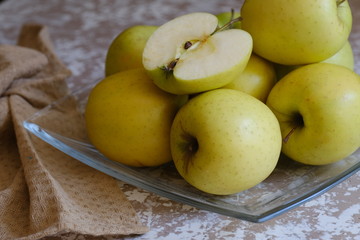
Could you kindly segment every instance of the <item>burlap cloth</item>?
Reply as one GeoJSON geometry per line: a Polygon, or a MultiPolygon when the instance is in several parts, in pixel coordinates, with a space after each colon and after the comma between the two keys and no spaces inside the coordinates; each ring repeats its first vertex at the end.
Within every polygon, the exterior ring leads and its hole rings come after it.
{"type": "MultiPolygon", "coordinates": [[[[0,239],[36,239],[60,233],[72,232],[97,236],[102,235],[117,235],[140,234],[145,233],[149,229],[141,224],[133,208],[119,188],[114,179],[91,168],[69,157],[38,139],[35,144],[32,136],[22,127],[23,121],[36,112],[50,103],[68,93],[65,79],[70,76],[70,72],[59,60],[54,53],[47,29],[43,25],[23,25],[19,36],[17,45],[0,45],[0,239]]],[[[51,122],[53,126],[75,132],[83,131],[84,126],[78,126],[72,122],[61,121],[50,117],[47,121],[51,122]]]]}

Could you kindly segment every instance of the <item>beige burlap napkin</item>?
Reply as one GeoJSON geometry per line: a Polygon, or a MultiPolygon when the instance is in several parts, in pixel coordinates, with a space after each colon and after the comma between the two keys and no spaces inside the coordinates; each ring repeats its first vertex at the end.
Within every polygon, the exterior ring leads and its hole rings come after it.
{"type": "MultiPolygon", "coordinates": [[[[54,53],[46,27],[39,25],[25,25],[21,30],[17,45],[0,45],[0,239],[37,239],[55,234],[71,232],[97,236],[102,235],[117,235],[140,234],[145,233],[149,229],[141,224],[133,208],[119,188],[114,179],[91,168],[69,157],[26,132],[22,125],[22,121],[50,103],[68,93],[67,86],[65,80],[70,74],[69,70],[61,63],[54,53]]],[[[55,127],[78,134],[84,134],[84,128],[81,121],[76,120],[77,116],[68,116],[69,121],[61,121],[57,115],[45,119],[55,127]]]]}

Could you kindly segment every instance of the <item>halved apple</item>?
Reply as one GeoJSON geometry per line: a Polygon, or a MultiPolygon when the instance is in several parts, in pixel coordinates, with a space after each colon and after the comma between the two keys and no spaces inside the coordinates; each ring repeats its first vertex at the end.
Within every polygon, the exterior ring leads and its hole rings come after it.
{"type": "Polygon", "coordinates": [[[145,46],[143,53],[143,64],[149,75],[157,86],[166,91],[175,94],[189,94],[201,92],[222,87],[237,78],[242,72],[246,66],[252,51],[252,37],[245,31],[238,29],[234,29],[222,30],[218,28],[218,20],[216,16],[208,13],[197,12],[184,15],[176,18],[159,27],[150,37],[145,46]]]}

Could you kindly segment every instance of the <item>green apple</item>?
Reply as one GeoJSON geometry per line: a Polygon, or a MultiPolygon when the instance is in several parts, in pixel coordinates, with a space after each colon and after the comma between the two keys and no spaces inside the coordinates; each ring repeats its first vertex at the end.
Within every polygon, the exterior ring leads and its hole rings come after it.
{"type": "Polygon", "coordinates": [[[263,102],[266,102],[267,97],[272,88],[276,84],[277,80],[274,64],[260,57],[255,54],[252,54],[246,67],[240,76],[236,79],[230,83],[224,86],[223,88],[228,88],[237,90],[242,91],[255,97],[263,102]]]}
{"type": "Polygon", "coordinates": [[[347,0],[265,0],[246,0],[242,6],[241,11],[242,20],[241,27],[252,35],[254,43],[254,52],[263,57],[273,62],[285,65],[299,65],[320,62],[330,57],[340,50],[347,40],[351,31],[352,25],[352,16],[350,7],[347,0]]]}
{"type": "MultiPolygon", "coordinates": [[[[348,68],[353,71],[354,69],[354,57],[352,47],[349,41],[347,41],[343,47],[335,54],[329,58],[321,62],[328,63],[330,63],[340,65],[348,68]]],[[[284,65],[276,64],[275,67],[277,78],[280,79],[287,74],[292,71],[304,65],[284,65]]]]}
{"type": "Polygon", "coordinates": [[[191,94],[205,91],[221,87],[229,83],[238,77],[244,69],[250,57],[252,50],[252,37],[246,32],[239,29],[234,29],[218,30],[218,18],[214,14],[200,12],[196,12],[177,17],[160,26],[151,36],[147,42],[143,52],[143,64],[149,75],[156,85],[162,89],[171,93],[178,94],[191,94]]]}
{"type": "MultiPolygon", "coordinates": [[[[216,15],[216,16],[218,19],[218,27],[221,27],[226,25],[232,20],[240,17],[240,12],[230,11],[226,12],[223,12],[216,15]]],[[[241,29],[241,21],[237,21],[232,24],[230,24],[229,28],[241,29]]]]}
{"type": "Polygon", "coordinates": [[[354,152],[360,145],[360,77],[354,72],[342,66],[326,63],[316,63],[301,67],[291,72],[280,80],[273,88],[270,93],[267,100],[267,104],[277,117],[279,121],[283,138],[283,144],[282,149],[283,153],[294,160],[305,164],[316,165],[322,165],[332,163],[340,160],[354,152]]]}
{"type": "Polygon", "coordinates": [[[151,34],[157,29],[157,26],[140,25],[136,25],[128,28],[121,32],[111,43],[107,51],[105,62],[105,75],[108,76],[115,73],[129,69],[138,68],[143,67],[142,62],[142,53],[146,43],[151,34]]]}
{"type": "Polygon", "coordinates": [[[277,164],[282,145],[280,128],[277,119],[268,107],[256,98],[236,90],[222,88],[204,92],[189,100],[178,112],[172,125],[170,138],[173,161],[179,173],[189,184],[202,191],[213,194],[220,195],[234,194],[252,187],[259,183],[269,176],[277,164]]]}
{"type": "Polygon", "coordinates": [[[110,159],[131,166],[139,167],[144,166],[156,166],[171,161],[170,140],[170,130],[173,119],[177,111],[186,100],[186,96],[178,96],[164,92],[153,84],[142,67],[137,69],[132,69],[113,74],[100,81],[91,91],[85,110],[85,119],[88,136],[93,145],[102,153],[110,159]]]}

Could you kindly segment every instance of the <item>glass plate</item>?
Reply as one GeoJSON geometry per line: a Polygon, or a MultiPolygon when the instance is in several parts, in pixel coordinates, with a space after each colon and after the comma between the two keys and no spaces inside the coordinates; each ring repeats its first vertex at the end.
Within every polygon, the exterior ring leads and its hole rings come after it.
{"type": "Polygon", "coordinates": [[[108,159],[96,150],[89,142],[86,137],[83,114],[88,95],[95,83],[94,83],[57,101],[40,111],[24,122],[24,127],[33,134],[54,147],[89,166],[122,181],[168,198],[177,201],[202,209],[237,218],[253,222],[263,222],[281,214],[323,193],[358,171],[360,167],[360,149],[348,157],[339,162],[325,166],[307,166],[295,162],[282,156],[275,170],[266,180],[252,188],[237,194],[226,196],[218,196],[204,193],[194,188],[185,182],[177,172],[173,164],[169,163],[159,167],[143,168],[135,168],[126,166],[108,159]],[[65,127],[54,127],[56,122],[68,122],[75,121],[75,124],[68,124],[65,126],[76,126],[76,130],[65,127]]]}

